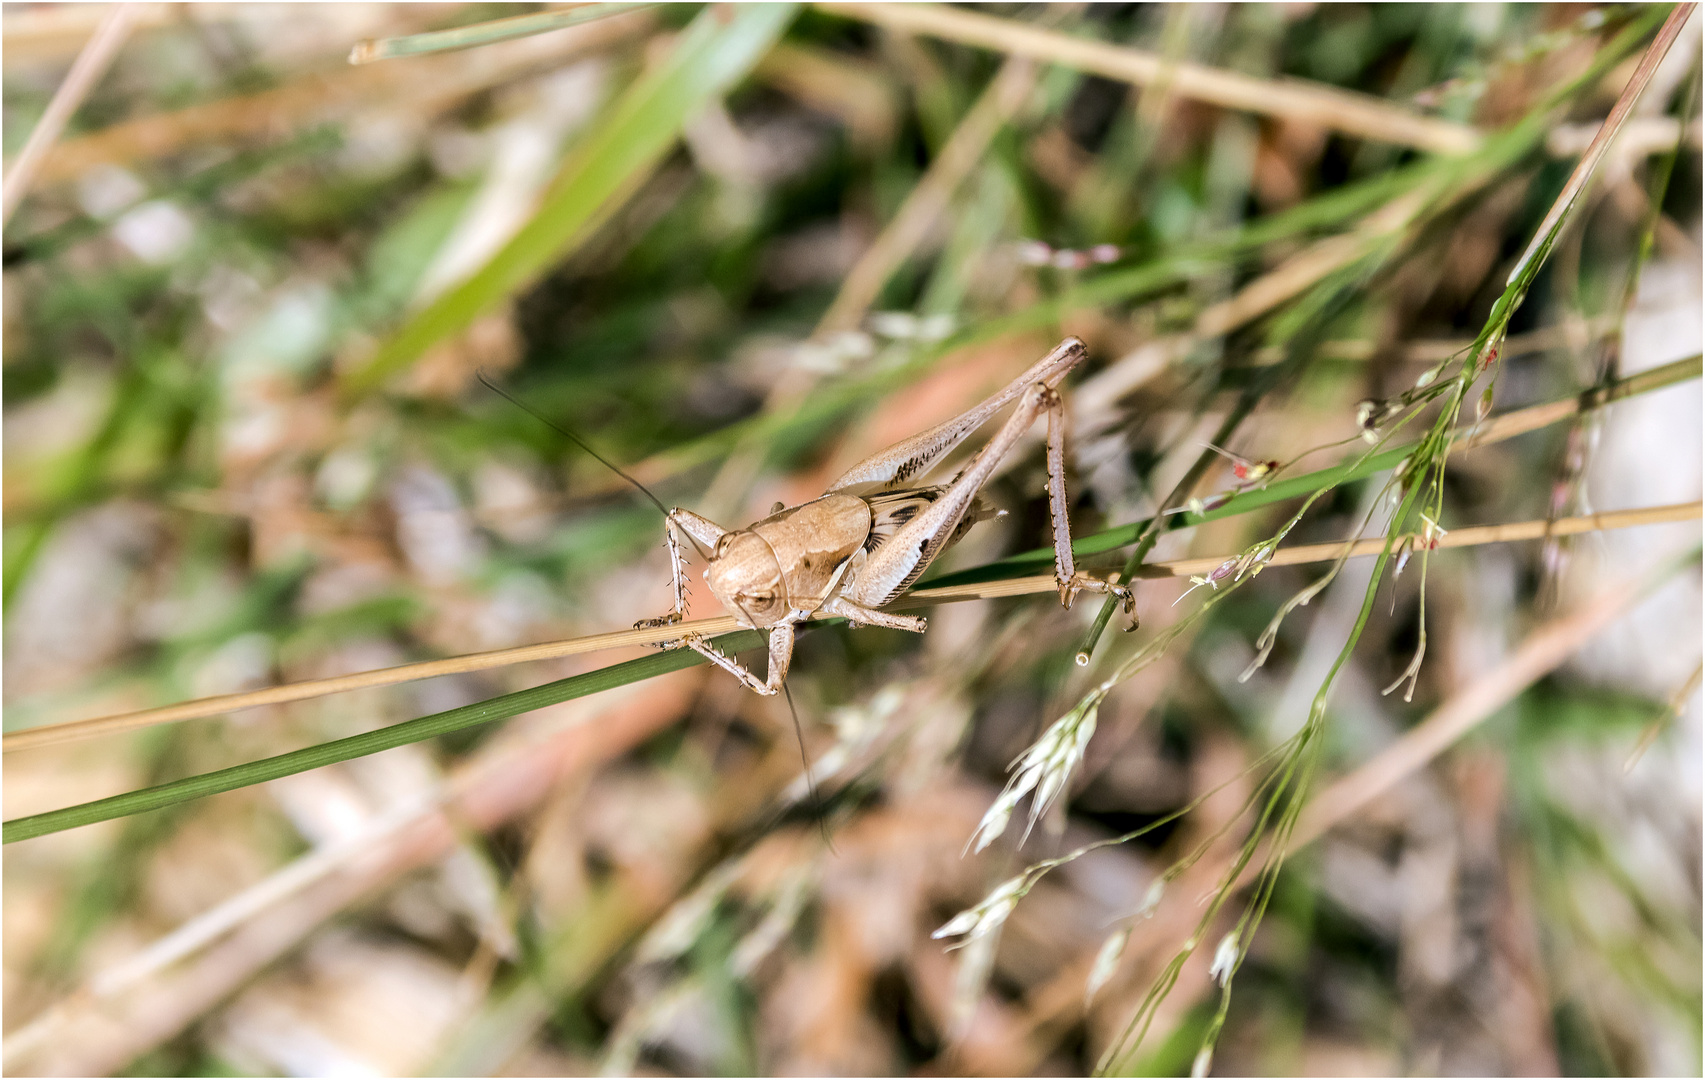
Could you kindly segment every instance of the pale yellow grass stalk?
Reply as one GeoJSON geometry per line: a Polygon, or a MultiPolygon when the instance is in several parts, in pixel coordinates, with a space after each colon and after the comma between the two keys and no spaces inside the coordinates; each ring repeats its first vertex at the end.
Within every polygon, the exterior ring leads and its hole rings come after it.
{"type": "Polygon", "coordinates": [[[1141,86],[1165,81],[1173,94],[1219,106],[1317,125],[1367,139],[1412,146],[1435,153],[1462,154],[1477,148],[1481,137],[1473,128],[1424,116],[1408,108],[1370,96],[1298,79],[1265,79],[1187,62],[1171,62],[1160,55],[1125,46],[1083,38],[958,7],[935,4],[872,4],[828,2],[815,5],[819,10],[903,32],[926,35],[1045,62],[1141,86]]]}
{"type": "Polygon", "coordinates": [[[100,80],[128,37],[136,14],[135,4],[120,3],[113,6],[99,24],[51,99],[46,110],[31,132],[23,148],[8,170],[0,189],[0,225],[7,223],[25,195],[31,188],[48,153],[88,94],[100,80]]]}

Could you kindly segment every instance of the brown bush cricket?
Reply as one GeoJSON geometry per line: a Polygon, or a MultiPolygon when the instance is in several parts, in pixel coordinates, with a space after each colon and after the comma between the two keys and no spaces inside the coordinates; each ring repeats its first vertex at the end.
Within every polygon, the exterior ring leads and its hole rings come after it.
{"type": "Polygon", "coordinates": [[[997,514],[978,495],[997,465],[1044,411],[1048,415],[1047,467],[1056,574],[1061,601],[1068,608],[1079,591],[1111,593],[1132,613],[1135,603],[1128,587],[1076,571],[1072,555],[1064,475],[1065,413],[1057,387],[1087,353],[1083,341],[1069,337],[1002,390],[958,416],[869,457],[838,478],[821,498],[776,513],[742,530],[728,530],[682,507],[667,508],[647,489],[571,432],[559,426],[480,374],[482,383],[566,436],[641,491],[664,513],[674,601],[670,614],[637,622],[635,628],[667,627],[685,619],[687,590],[683,535],[706,559],[705,582],[741,626],[770,630],[768,678],[763,680],[696,633],[659,646],[692,648],[760,694],[773,695],[783,687],[791,659],[796,626],[818,612],[846,618],[850,624],[924,632],[926,619],[880,611],[919,579],[935,558],[978,521],[997,514]],[[945,485],[901,487],[920,478],[1000,410],[1017,400],[1019,406],[995,437],[945,485]]]}
{"type": "Polygon", "coordinates": [[[770,630],[768,678],[763,680],[700,636],[690,634],[663,647],[691,647],[762,695],[774,695],[785,683],[797,626],[818,612],[846,618],[850,624],[924,632],[926,619],[881,611],[912,585],[940,553],[993,511],[977,497],[999,461],[1045,411],[1048,417],[1047,464],[1057,579],[1061,601],[1068,608],[1079,591],[1113,592],[1129,612],[1135,607],[1129,588],[1075,571],[1067,511],[1064,468],[1065,407],[1056,388],[1087,353],[1081,340],[1068,338],[1001,391],[954,418],[871,456],[838,478],[821,498],[776,513],[742,530],[728,530],[681,507],[666,511],[666,539],[671,562],[674,605],[670,614],[636,623],[636,628],[669,626],[685,618],[687,582],[681,539],[684,534],[707,558],[706,583],[741,626],[770,630]],[[901,487],[918,479],[1000,410],[1016,400],[1019,406],[995,437],[945,485],[901,487]]]}

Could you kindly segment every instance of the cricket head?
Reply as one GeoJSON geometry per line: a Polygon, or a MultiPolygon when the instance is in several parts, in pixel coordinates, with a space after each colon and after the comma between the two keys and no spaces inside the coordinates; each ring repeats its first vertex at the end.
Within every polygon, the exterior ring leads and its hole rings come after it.
{"type": "Polygon", "coordinates": [[[718,539],[705,571],[706,583],[726,609],[745,625],[759,629],[773,626],[782,621],[789,613],[781,569],[771,546],[761,537],[749,530],[726,532],[718,539]]]}

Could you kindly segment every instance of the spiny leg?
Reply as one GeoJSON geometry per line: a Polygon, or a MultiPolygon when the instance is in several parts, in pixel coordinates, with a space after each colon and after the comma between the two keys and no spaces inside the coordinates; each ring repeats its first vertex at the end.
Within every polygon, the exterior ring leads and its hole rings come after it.
{"type": "Polygon", "coordinates": [[[1064,453],[1066,417],[1063,402],[1057,392],[1050,389],[1043,403],[1048,413],[1048,427],[1046,456],[1050,510],[1054,534],[1056,577],[1062,604],[1069,609],[1079,591],[1110,593],[1119,598],[1127,615],[1132,615],[1135,629],[1134,597],[1129,587],[1076,571],[1068,513],[1064,453]]]}
{"type": "Polygon", "coordinates": [[[688,647],[704,656],[714,664],[733,675],[746,687],[763,696],[771,696],[779,692],[786,678],[790,665],[795,635],[794,624],[782,623],[770,629],[768,680],[762,680],[735,659],[717,649],[714,644],[697,634],[689,634],[680,639],[678,645],[688,647]]]}
{"type": "Polygon", "coordinates": [[[865,625],[923,633],[927,628],[927,619],[920,617],[891,614],[862,606],[842,596],[836,596],[827,601],[821,609],[824,613],[846,618],[851,625],[865,625]]]}
{"type": "Polygon", "coordinates": [[[673,607],[669,615],[653,620],[645,620],[648,625],[658,625],[680,621],[685,617],[688,588],[685,561],[681,548],[679,530],[672,517],[666,520],[666,546],[670,560],[673,607]]]}
{"type": "Polygon", "coordinates": [[[749,689],[766,696],[774,691],[767,691],[764,682],[733,658],[723,653],[703,637],[695,634],[685,636],[676,642],[670,643],[670,647],[686,647],[706,657],[710,662],[731,674],[749,689]]]}
{"type": "Polygon", "coordinates": [[[665,616],[639,620],[634,625],[635,630],[666,626],[681,622],[685,618],[688,589],[685,560],[682,550],[681,538],[683,534],[701,546],[701,550],[712,548],[725,531],[707,518],[679,508],[673,508],[665,518],[665,541],[670,560],[673,610],[665,616]]]}

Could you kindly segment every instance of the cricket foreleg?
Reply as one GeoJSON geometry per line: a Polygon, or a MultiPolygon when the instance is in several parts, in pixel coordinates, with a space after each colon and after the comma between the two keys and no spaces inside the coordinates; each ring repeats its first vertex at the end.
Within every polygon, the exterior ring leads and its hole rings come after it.
{"type": "Polygon", "coordinates": [[[824,613],[845,618],[854,626],[866,625],[922,633],[927,629],[927,619],[920,617],[891,614],[862,606],[840,596],[836,596],[825,603],[821,609],[824,613]]]}
{"type": "Polygon", "coordinates": [[[673,610],[665,616],[639,620],[633,625],[637,629],[647,629],[677,624],[685,618],[688,591],[686,567],[682,544],[683,535],[697,544],[702,550],[712,549],[724,532],[721,527],[701,516],[675,507],[667,516],[665,524],[665,541],[670,560],[673,610]]]}
{"type": "Polygon", "coordinates": [[[763,681],[736,660],[723,653],[708,641],[697,635],[689,635],[680,639],[678,644],[690,648],[704,656],[712,663],[733,675],[746,687],[760,694],[767,695],[775,693],[774,689],[769,689],[763,681]]]}
{"type": "Polygon", "coordinates": [[[1079,591],[1110,593],[1119,599],[1127,615],[1132,615],[1134,628],[1134,596],[1127,586],[1079,572],[1075,569],[1066,490],[1064,452],[1066,419],[1063,403],[1056,393],[1045,405],[1048,411],[1047,462],[1049,503],[1053,527],[1057,582],[1062,604],[1069,609],[1079,591]]]}
{"type": "Polygon", "coordinates": [[[786,678],[790,665],[795,635],[793,623],[784,623],[771,628],[769,638],[769,667],[767,680],[762,680],[736,660],[716,648],[711,642],[696,634],[685,636],[679,643],[703,655],[714,664],[733,675],[746,687],[761,695],[771,696],[779,692],[786,678]]]}

